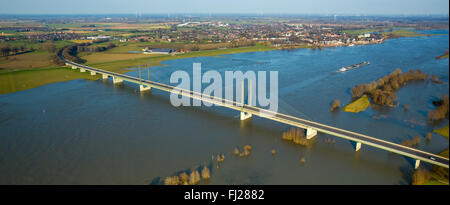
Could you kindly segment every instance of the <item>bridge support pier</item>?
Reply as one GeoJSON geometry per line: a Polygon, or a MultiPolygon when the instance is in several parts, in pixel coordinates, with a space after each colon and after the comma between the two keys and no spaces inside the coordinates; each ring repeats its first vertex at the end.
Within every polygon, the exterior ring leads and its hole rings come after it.
{"type": "Polygon", "coordinates": [[[317,134],[317,130],[311,128],[307,128],[305,131],[306,139],[310,139],[316,136],[317,134]]]}
{"type": "Polygon", "coordinates": [[[418,168],[420,164],[420,160],[416,160],[415,163],[415,169],[417,169],[418,168]]]}
{"type": "Polygon", "coordinates": [[[244,112],[241,112],[240,115],[240,120],[242,121],[248,119],[252,117],[252,114],[244,112]]]}
{"type": "Polygon", "coordinates": [[[123,83],[123,80],[115,77],[113,75],[113,82],[114,84],[123,83]]]}
{"type": "Polygon", "coordinates": [[[359,142],[357,142],[355,148],[355,152],[359,151],[361,149],[361,145],[363,145],[359,142]]]}
{"type": "Polygon", "coordinates": [[[92,71],[89,73],[92,75],[96,75],[96,72],[92,71]]]}
{"type": "Polygon", "coordinates": [[[86,70],[82,68],[80,68],[80,72],[86,72],[86,70]]]}
{"type": "Polygon", "coordinates": [[[152,88],[149,86],[145,86],[141,84],[140,86],[140,90],[141,92],[150,90],[152,88]]]}
{"type": "Polygon", "coordinates": [[[77,69],[77,67],[76,66],[72,66],[72,69],[77,69]]]}
{"type": "Polygon", "coordinates": [[[102,79],[108,79],[108,75],[104,74],[102,74],[102,79]]]}

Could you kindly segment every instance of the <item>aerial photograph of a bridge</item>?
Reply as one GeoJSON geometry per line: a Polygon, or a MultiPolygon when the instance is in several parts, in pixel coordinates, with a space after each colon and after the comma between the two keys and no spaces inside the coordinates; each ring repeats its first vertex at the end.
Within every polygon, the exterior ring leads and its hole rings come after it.
{"type": "Polygon", "coordinates": [[[223,202],[272,201],[275,195],[299,192],[301,185],[442,185],[433,187],[449,187],[449,31],[448,0],[435,0],[361,1],[303,0],[157,1],[134,0],[127,2],[112,0],[86,1],[24,0],[0,1],[0,165],[0,185],[149,185],[161,193],[178,193],[169,198],[183,202],[223,202]]]}

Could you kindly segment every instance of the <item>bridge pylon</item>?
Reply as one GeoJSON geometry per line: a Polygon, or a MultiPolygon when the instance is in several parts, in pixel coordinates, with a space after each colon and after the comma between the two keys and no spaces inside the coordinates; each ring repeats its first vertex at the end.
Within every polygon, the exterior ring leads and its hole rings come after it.
{"type": "Polygon", "coordinates": [[[151,87],[150,86],[146,86],[141,84],[140,86],[140,90],[141,92],[151,90],[151,87]]]}
{"type": "Polygon", "coordinates": [[[316,136],[317,134],[317,130],[316,130],[312,128],[307,128],[305,131],[306,139],[310,139],[316,136]]]}
{"type": "Polygon", "coordinates": [[[241,112],[240,115],[240,120],[242,121],[248,119],[252,117],[252,114],[244,112],[241,112]]]}
{"type": "Polygon", "coordinates": [[[113,77],[113,84],[123,83],[123,79],[120,79],[114,76],[113,77]]]}
{"type": "Polygon", "coordinates": [[[420,165],[420,160],[417,160],[416,158],[415,163],[415,169],[419,169],[418,168],[420,165]]]}
{"type": "Polygon", "coordinates": [[[359,151],[361,149],[361,145],[363,145],[359,142],[356,142],[355,148],[355,152],[359,151]]]}
{"type": "MultiPolygon", "coordinates": [[[[240,120],[242,121],[248,119],[252,117],[252,114],[245,112],[241,111],[240,116],[240,120]]],[[[241,105],[243,109],[244,105],[244,84],[245,86],[244,81],[243,79],[241,89],[241,105]]],[[[252,83],[250,78],[249,87],[249,100],[248,104],[251,105],[252,99],[252,83]]]]}

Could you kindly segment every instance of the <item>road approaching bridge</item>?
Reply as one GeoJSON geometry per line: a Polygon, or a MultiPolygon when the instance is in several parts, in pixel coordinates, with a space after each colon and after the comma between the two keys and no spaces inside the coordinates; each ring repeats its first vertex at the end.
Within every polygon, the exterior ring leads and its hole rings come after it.
{"type": "Polygon", "coordinates": [[[153,88],[189,97],[195,99],[200,100],[239,111],[241,114],[241,121],[250,118],[254,115],[293,126],[305,129],[307,138],[310,139],[320,132],[350,140],[356,142],[356,151],[360,150],[362,144],[374,147],[415,159],[415,168],[419,167],[421,161],[444,167],[449,169],[449,159],[441,156],[405,146],[365,135],[310,121],[285,114],[279,113],[238,102],[203,94],[152,81],[121,74],[112,72],[90,67],[72,62],[65,59],[60,55],[61,59],[64,60],[65,64],[73,69],[78,69],[82,72],[90,71],[92,75],[101,74],[105,80],[111,76],[114,83],[121,83],[125,80],[140,85],[140,91],[145,91],[153,88]]]}

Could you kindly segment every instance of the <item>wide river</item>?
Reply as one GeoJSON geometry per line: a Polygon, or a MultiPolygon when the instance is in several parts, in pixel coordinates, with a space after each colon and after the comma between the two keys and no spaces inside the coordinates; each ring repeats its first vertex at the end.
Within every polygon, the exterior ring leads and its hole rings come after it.
{"type": "MultiPolygon", "coordinates": [[[[249,122],[240,122],[238,112],[220,107],[173,107],[166,92],[153,90],[149,93],[140,94],[137,86],[129,83],[113,86],[111,79],[94,81],[78,80],[51,84],[28,90],[0,96],[0,184],[160,184],[165,177],[205,165],[211,167],[211,179],[201,184],[410,184],[413,171],[413,161],[403,156],[363,145],[359,152],[354,152],[354,145],[349,141],[320,133],[311,147],[305,147],[282,140],[281,133],[290,127],[279,123],[256,117],[249,122]],[[251,144],[253,148],[249,157],[237,157],[232,154],[234,147],[242,148],[245,144],[251,144]],[[225,153],[225,161],[219,166],[211,157],[219,153],[225,153]],[[271,148],[276,149],[276,155],[271,155],[271,148]],[[335,139],[335,143],[328,143],[328,138],[335,139]],[[303,164],[299,161],[302,157],[307,161],[303,164]]],[[[434,125],[427,123],[427,112],[434,108],[431,102],[449,91],[449,59],[435,60],[434,57],[442,54],[448,49],[449,41],[448,30],[426,32],[447,34],[438,36],[391,39],[382,44],[348,47],[326,48],[322,50],[303,49],[287,51],[280,50],[172,60],[163,62],[165,66],[152,68],[150,79],[167,84],[173,71],[180,70],[192,72],[192,63],[201,62],[203,70],[231,71],[238,70],[275,70],[279,72],[279,111],[284,113],[399,143],[403,140],[417,136],[423,137],[418,148],[436,154],[448,147],[448,140],[434,132],[430,142],[425,141],[425,134],[448,123],[447,119],[434,125]],[[444,83],[416,82],[409,84],[398,91],[399,106],[392,108],[370,107],[361,113],[329,112],[331,102],[338,98],[343,105],[351,101],[350,89],[356,84],[368,83],[391,72],[400,67],[404,72],[413,69],[419,69],[431,75],[438,75],[444,83]],[[370,61],[370,65],[343,73],[335,73],[340,67],[358,63],[364,61],[370,61]],[[403,104],[410,104],[409,112],[403,109],[403,104]]],[[[133,71],[127,74],[137,76],[139,72],[133,71]]],[[[422,166],[430,168],[425,162],[422,166]]]]}

